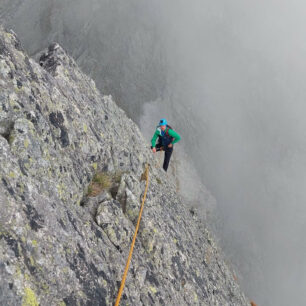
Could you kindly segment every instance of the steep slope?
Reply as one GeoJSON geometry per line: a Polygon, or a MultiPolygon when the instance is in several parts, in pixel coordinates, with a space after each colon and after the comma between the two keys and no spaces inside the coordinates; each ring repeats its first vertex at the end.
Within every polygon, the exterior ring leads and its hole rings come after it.
{"type": "Polygon", "coordinates": [[[141,178],[146,163],[150,163],[150,184],[143,217],[121,305],[247,305],[246,301],[205,226],[198,220],[197,213],[185,206],[175,189],[175,185],[163,171],[156,167],[156,163],[138,128],[112,100],[111,96],[102,96],[97,90],[93,81],[83,74],[72,60],[58,44],[52,44],[40,58],[40,66],[26,55],[14,33],[0,29],[0,246],[0,305],[38,305],[112,305],[115,299],[127,256],[141,197],[145,183],[141,178]],[[96,197],[86,197],[88,187],[95,173],[102,171],[110,179],[111,186],[96,197]]]}

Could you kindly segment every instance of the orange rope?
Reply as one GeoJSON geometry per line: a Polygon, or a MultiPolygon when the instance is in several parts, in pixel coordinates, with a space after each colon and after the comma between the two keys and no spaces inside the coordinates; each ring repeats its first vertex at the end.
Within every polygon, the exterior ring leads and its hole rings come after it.
{"type": "Polygon", "coordinates": [[[148,176],[148,166],[147,164],[145,171],[146,185],[144,195],[143,197],[141,206],[135,231],[132,243],[130,249],[129,255],[126,264],[125,269],[121,283],[117,298],[115,304],[115,306],[118,306],[120,301],[121,297],[124,287],[128,271],[132,255],[134,246],[136,239],[137,233],[139,228],[141,217],[148,188],[148,181],[149,183],[148,176]]]}

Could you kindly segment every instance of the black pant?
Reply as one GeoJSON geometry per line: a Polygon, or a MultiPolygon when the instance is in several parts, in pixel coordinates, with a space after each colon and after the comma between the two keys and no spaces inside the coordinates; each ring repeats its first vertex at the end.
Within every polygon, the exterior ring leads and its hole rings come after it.
{"type": "Polygon", "coordinates": [[[163,167],[164,170],[167,171],[169,164],[171,156],[173,151],[173,147],[169,148],[170,147],[163,148],[162,144],[158,143],[156,146],[156,150],[159,151],[161,151],[163,149],[165,151],[163,167]]]}

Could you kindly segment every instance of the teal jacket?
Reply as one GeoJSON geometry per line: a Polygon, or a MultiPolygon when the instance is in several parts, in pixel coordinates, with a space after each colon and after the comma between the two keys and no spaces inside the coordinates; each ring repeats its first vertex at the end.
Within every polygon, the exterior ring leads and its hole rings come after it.
{"type": "MultiPolygon", "coordinates": [[[[170,143],[174,144],[180,141],[181,137],[180,135],[173,130],[168,128],[168,134],[172,137],[175,139],[170,143]]],[[[162,132],[161,128],[159,127],[158,127],[155,132],[151,140],[152,147],[154,148],[156,145],[156,141],[158,137],[158,136],[162,136],[161,132],[162,132]]]]}

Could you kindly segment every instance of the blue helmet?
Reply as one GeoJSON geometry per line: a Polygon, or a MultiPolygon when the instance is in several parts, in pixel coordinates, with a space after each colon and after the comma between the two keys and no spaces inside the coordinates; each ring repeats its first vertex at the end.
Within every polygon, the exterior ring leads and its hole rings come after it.
{"type": "Polygon", "coordinates": [[[167,120],[165,119],[161,119],[159,122],[159,126],[166,125],[167,125],[167,120]]]}

